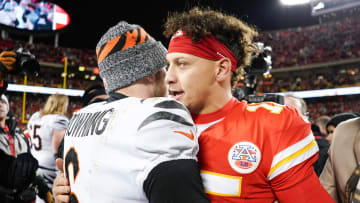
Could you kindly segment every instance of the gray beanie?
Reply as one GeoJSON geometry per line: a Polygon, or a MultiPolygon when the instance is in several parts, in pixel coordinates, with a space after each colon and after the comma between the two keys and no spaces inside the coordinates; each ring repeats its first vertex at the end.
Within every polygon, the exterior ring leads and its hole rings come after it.
{"type": "Polygon", "coordinates": [[[107,94],[117,89],[125,87],[143,78],[151,75],[157,72],[166,65],[166,55],[167,51],[165,47],[159,42],[146,33],[144,29],[138,25],[130,24],[124,21],[120,21],[117,25],[110,28],[101,38],[96,47],[96,52],[100,73],[100,77],[102,78],[107,94]]]}

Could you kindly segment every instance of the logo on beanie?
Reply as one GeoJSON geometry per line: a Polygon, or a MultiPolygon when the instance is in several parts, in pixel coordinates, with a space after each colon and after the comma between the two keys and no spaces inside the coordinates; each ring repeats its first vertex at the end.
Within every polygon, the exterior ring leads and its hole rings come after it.
{"type": "Polygon", "coordinates": [[[250,142],[240,142],[238,143],[237,143],[231,147],[228,153],[228,160],[231,167],[236,171],[240,173],[247,174],[248,174],[256,170],[260,162],[261,158],[261,153],[258,147],[254,144],[250,142]]]}
{"type": "Polygon", "coordinates": [[[122,51],[132,47],[143,43],[152,37],[142,28],[140,27],[136,28],[138,29],[129,30],[122,34],[108,41],[102,46],[96,50],[96,54],[98,58],[98,64],[99,64],[108,56],[118,51],[122,51]]]}

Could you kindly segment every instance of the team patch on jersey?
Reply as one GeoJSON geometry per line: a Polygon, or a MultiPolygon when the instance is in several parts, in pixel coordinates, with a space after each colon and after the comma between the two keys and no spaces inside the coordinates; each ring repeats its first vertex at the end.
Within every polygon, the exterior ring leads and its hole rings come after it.
{"type": "Polygon", "coordinates": [[[230,166],[236,171],[240,173],[247,174],[248,174],[256,170],[261,160],[261,153],[258,147],[254,144],[250,142],[241,142],[237,143],[231,147],[228,153],[228,159],[230,166]]]}

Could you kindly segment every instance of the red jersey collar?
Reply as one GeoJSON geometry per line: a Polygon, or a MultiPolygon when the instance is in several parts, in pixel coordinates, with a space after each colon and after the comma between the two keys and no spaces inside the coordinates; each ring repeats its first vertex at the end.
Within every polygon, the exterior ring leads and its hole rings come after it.
{"type": "Polygon", "coordinates": [[[192,114],[192,118],[193,118],[195,124],[205,124],[210,123],[214,121],[218,120],[224,117],[235,105],[239,103],[239,102],[236,98],[232,97],[230,101],[220,109],[214,112],[206,114],[192,114]]]}

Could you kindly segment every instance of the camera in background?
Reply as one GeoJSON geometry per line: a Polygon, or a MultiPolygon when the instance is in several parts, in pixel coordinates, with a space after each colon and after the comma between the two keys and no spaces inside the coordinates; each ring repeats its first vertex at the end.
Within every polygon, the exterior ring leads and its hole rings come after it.
{"type": "Polygon", "coordinates": [[[15,58],[17,59],[14,65],[15,69],[11,72],[15,74],[20,74],[30,76],[37,76],[39,72],[40,68],[40,65],[35,56],[28,50],[24,48],[20,47],[15,51],[16,55],[15,58]]]}
{"type": "Polygon", "coordinates": [[[257,103],[267,101],[276,102],[274,103],[284,104],[284,100],[283,96],[274,94],[256,95],[256,86],[257,88],[256,80],[258,76],[266,75],[270,74],[272,67],[272,63],[271,59],[272,49],[270,46],[264,46],[264,43],[260,42],[257,42],[253,44],[257,47],[258,53],[252,53],[251,65],[244,68],[245,72],[246,72],[243,86],[235,88],[234,96],[241,100],[245,100],[251,103],[257,103]]]}

